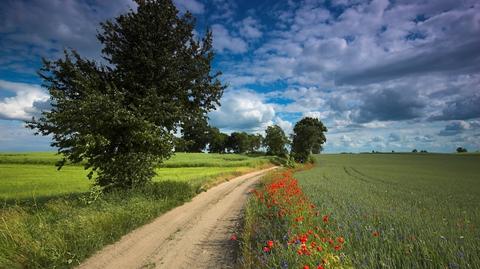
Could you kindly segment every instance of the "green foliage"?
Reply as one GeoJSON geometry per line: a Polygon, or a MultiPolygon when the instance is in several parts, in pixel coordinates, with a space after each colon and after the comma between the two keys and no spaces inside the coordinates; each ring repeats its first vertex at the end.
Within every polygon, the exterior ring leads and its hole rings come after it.
{"type": "Polygon", "coordinates": [[[44,135],[53,135],[53,144],[64,157],[63,161],[58,164],[60,168],[67,160],[73,163],[85,161],[85,167],[94,171],[90,176],[96,175],[96,184],[105,187],[130,188],[144,184],[154,176],[154,166],[171,156],[173,145],[173,133],[179,124],[195,117],[200,117],[216,107],[225,87],[217,79],[219,73],[211,74],[211,61],[213,60],[212,35],[209,30],[201,41],[193,37],[194,21],[190,13],[179,16],[176,8],[170,0],[157,1],[149,0],[143,1],[137,0],[138,8],[101,24],[101,29],[97,37],[103,46],[103,57],[109,62],[107,67],[83,58],[74,51],[65,53],[64,58],[54,61],[45,61],[40,74],[51,96],[52,109],[43,113],[41,119],[33,119],[27,125],[44,135]]]}
{"type": "Polygon", "coordinates": [[[185,142],[185,152],[202,152],[206,146],[209,141],[210,127],[205,117],[201,117],[199,118],[193,118],[182,123],[182,137],[185,142]]]}
{"type": "Polygon", "coordinates": [[[468,152],[466,148],[460,147],[459,147],[456,149],[457,153],[464,153],[468,152]]]}
{"type": "Polygon", "coordinates": [[[209,152],[212,153],[225,153],[227,149],[227,145],[228,135],[224,133],[221,133],[218,128],[214,127],[211,127],[209,131],[209,152]]]}
{"type": "Polygon", "coordinates": [[[267,154],[275,155],[280,157],[284,157],[287,155],[287,151],[286,146],[287,145],[289,141],[287,137],[281,127],[277,125],[271,125],[273,126],[268,126],[266,130],[266,135],[264,140],[264,144],[267,149],[267,154]]]}
{"type": "Polygon", "coordinates": [[[295,174],[303,190],[324,214],[329,214],[336,220],[335,225],[348,243],[344,249],[346,256],[352,260],[357,268],[476,268],[480,263],[480,244],[477,237],[480,232],[480,183],[478,176],[480,172],[480,155],[430,154],[359,154],[317,155],[317,167],[295,174]]]}
{"type": "Polygon", "coordinates": [[[244,153],[248,152],[251,153],[256,151],[260,148],[262,144],[263,138],[260,134],[249,134],[245,132],[234,132],[227,138],[227,149],[228,149],[236,153],[244,153]]]}
{"type": "Polygon", "coordinates": [[[326,141],[325,133],[327,132],[327,129],[320,120],[316,118],[306,117],[301,120],[297,122],[294,128],[294,133],[292,136],[292,156],[294,156],[295,160],[302,163],[308,161],[309,157],[312,153],[318,154],[322,150],[322,146],[326,141]]]}

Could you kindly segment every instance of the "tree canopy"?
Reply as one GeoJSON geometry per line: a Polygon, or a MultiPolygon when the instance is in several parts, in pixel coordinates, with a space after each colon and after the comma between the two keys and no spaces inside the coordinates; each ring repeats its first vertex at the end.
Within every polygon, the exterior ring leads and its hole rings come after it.
{"type": "Polygon", "coordinates": [[[269,154],[279,156],[286,156],[287,152],[286,145],[287,145],[289,141],[287,137],[281,127],[277,125],[271,125],[273,126],[268,126],[265,132],[266,134],[264,141],[264,145],[267,149],[267,154],[269,154]]]}
{"type": "Polygon", "coordinates": [[[171,155],[173,146],[173,134],[181,123],[193,118],[202,117],[217,106],[225,88],[218,79],[219,73],[213,73],[210,66],[214,56],[212,48],[212,34],[209,30],[200,41],[193,36],[195,22],[190,12],[180,15],[171,0],[137,0],[138,8],[103,23],[97,37],[103,47],[102,53],[107,65],[83,58],[76,51],[65,51],[63,58],[53,61],[44,60],[44,65],[39,73],[51,96],[52,109],[43,113],[39,119],[32,119],[27,126],[44,135],[52,135],[53,144],[64,157],[58,164],[60,168],[67,160],[76,163],[85,160],[85,168],[92,168],[91,177],[97,172],[96,184],[101,186],[130,188],[144,183],[153,177],[155,165],[171,155]]]}
{"type": "Polygon", "coordinates": [[[310,117],[306,117],[296,123],[293,130],[294,132],[292,136],[292,154],[296,161],[304,163],[309,157],[313,153],[318,153],[322,150],[322,146],[326,141],[325,133],[327,132],[327,128],[324,125],[319,119],[310,117]]]}

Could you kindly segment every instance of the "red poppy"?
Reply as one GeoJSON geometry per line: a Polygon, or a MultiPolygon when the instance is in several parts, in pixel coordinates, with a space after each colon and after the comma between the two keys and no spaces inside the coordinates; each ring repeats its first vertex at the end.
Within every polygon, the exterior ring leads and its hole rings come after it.
{"type": "Polygon", "coordinates": [[[338,237],[337,240],[338,242],[343,244],[345,241],[346,240],[342,237],[338,237]]]}
{"type": "Polygon", "coordinates": [[[318,265],[317,269],[323,269],[325,268],[321,265],[318,265]]]}
{"type": "Polygon", "coordinates": [[[272,246],[273,248],[274,242],[272,240],[268,240],[270,241],[267,241],[267,246],[271,248],[272,246]]]}
{"type": "Polygon", "coordinates": [[[323,222],[327,223],[329,219],[329,217],[330,216],[326,215],[324,216],[323,217],[323,222]]]}
{"type": "Polygon", "coordinates": [[[263,251],[265,252],[269,252],[270,250],[270,248],[268,247],[263,247],[263,251]]]}
{"type": "Polygon", "coordinates": [[[377,231],[375,231],[371,234],[375,237],[378,237],[379,236],[379,232],[377,231]]]}
{"type": "Polygon", "coordinates": [[[335,246],[334,247],[335,251],[338,251],[342,249],[342,246],[341,245],[337,245],[335,246]]]}
{"type": "Polygon", "coordinates": [[[306,265],[302,268],[304,269],[308,269],[311,268],[307,265],[306,265]]]}
{"type": "Polygon", "coordinates": [[[234,234],[233,234],[230,239],[230,240],[235,241],[237,240],[237,236],[234,234]]]}

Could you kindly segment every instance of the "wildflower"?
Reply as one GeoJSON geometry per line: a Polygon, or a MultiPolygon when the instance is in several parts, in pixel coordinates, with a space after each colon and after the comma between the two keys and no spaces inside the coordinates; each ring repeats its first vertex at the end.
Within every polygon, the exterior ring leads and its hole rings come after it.
{"type": "Polygon", "coordinates": [[[329,218],[329,217],[330,216],[327,215],[323,216],[323,222],[326,223],[328,222],[329,218]]]}
{"type": "Polygon", "coordinates": [[[339,243],[343,244],[345,241],[346,240],[342,237],[338,237],[337,240],[339,243]]]}
{"type": "Polygon", "coordinates": [[[321,265],[318,265],[317,269],[323,269],[325,268],[321,265]]]}
{"type": "Polygon", "coordinates": [[[308,269],[311,268],[307,265],[306,265],[302,268],[304,269],[308,269]]]}
{"type": "Polygon", "coordinates": [[[379,232],[377,231],[375,231],[371,234],[375,237],[378,237],[379,236],[379,232]]]}
{"type": "Polygon", "coordinates": [[[230,240],[235,241],[237,240],[237,236],[234,234],[233,234],[230,239],[230,240]]]}
{"type": "Polygon", "coordinates": [[[268,240],[270,241],[267,241],[267,245],[269,248],[273,247],[274,243],[272,240],[268,240]]]}
{"type": "Polygon", "coordinates": [[[341,245],[337,245],[335,246],[334,247],[335,251],[338,251],[342,249],[342,246],[341,245]]]}
{"type": "Polygon", "coordinates": [[[264,248],[263,246],[263,251],[266,252],[270,252],[270,248],[265,246],[264,248]]]}

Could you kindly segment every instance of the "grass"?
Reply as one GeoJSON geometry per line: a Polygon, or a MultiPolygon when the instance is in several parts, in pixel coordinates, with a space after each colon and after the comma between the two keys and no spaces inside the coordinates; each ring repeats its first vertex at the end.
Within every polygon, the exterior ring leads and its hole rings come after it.
{"type": "Polygon", "coordinates": [[[68,165],[58,172],[53,165],[59,157],[51,153],[36,153],[18,154],[6,153],[0,155],[0,200],[6,201],[0,209],[0,268],[71,268],[105,245],[116,241],[123,235],[156,217],[160,214],[189,200],[197,193],[222,180],[269,164],[269,159],[265,157],[249,157],[241,155],[200,154],[179,154],[157,169],[157,175],[152,183],[143,188],[126,192],[114,192],[101,195],[96,189],[90,189],[91,183],[86,178],[87,171],[78,165],[68,165]]]}
{"type": "MultiPolygon", "coordinates": [[[[87,192],[92,184],[86,177],[87,173],[81,165],[67,165],[58,171],[54,165],[59,157],[53,153],[0,153],[0,201],[5,200],[43,199],[49,197],[55,197],[63,195],[87,192]]],[[[199,186],[211,184],[215,178],[235,175],[269,163],[269,159],[265,157],[252,158],[242,155],[230,154],[178,153],[157,169],[157,175],[153,181],[173,180],[178,181],[187,181],[199,186]]]]}
{"type": "Polygon", "coordinates": [[[342,154],[340,155],[322,155],[317,157],[317,165],[311,170],[300,172],[295,175],[299,180],[303,190],[324,214],[329,214],[339,232],[346,238],[344,251],[357,268],[480,268],[480,190],[480,155],[476,154],[342,154]]]}

